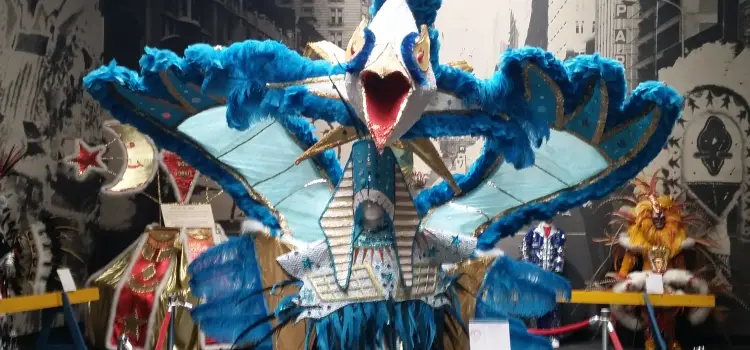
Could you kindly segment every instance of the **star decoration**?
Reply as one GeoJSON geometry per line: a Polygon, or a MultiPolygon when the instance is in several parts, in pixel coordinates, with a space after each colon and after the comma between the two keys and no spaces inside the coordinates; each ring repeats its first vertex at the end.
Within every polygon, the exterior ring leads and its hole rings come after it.
{"type": "Polygon", "coordinates": [[[460,244],[460,240],[458,235],[452,237],[451,245],[455,247],[455,248],[459,248],[460,244]]]}
{"type": "Polygon", "coordinates": [[[312,262],[310,258],[305,258],[302,263],[303,263],[303,267],[308,270],[312,268],[312,262]]]}
{"type": "Polygon", "coordinates": [[[102,145],[93,147],[84,142],[83,140],[77,139],[76,142],[74,154],[66,156],[63,161],[76,167],[77,172],[76,172],[79,179],[85,179],[91,171],[103,173],[109,171],[107,165],[103,162],[102,157],[106,150],[106,146],[102,145]]]}
{"type": "Polygon", "coordinates": [[[147,321],[139,319],[137,312],[138,311],[134,311],[134,313],[122,319],[126,333],[134,335],[136,341],[139,341],[140,334],[140,330],[141,326],[147,324],[147,321]]]}

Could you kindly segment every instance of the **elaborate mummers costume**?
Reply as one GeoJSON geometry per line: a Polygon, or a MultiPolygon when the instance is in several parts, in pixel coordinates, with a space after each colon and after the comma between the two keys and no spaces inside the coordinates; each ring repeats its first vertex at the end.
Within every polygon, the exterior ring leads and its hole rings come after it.
{"type": "Polygon", "coordinates": [[[660,150],[680,113],[681,97],[659,82],[642,84],[626,102],[623,68],[615,61],[594,56],[579,57],[564,64],[542,50],[529,48],[506,53],[498,71],[488,80],[479,80],[459,65],[439,65],[439,34],[432,25],[441,1],[374,1],[372,20],[362,22],[344,51],[329,43],[313,43],[309,49],[324,60],[311,60],[276,42],[247,41],[224,48],[198,44],[187,49],[183,59],[168,51],[149,49],[141,61],[142,76],[114,64],[100,68],[85,78],[86,87],[114,117],[131,124],[223,186],[247,215],[263,224],[255,233],[211,249],[192,262],[191,289],[205,301],[191,313],[205,333],[220,340],[259,347],[271,345],[278,349],[317,348],[397,349],[462,348],[467,335],[460,330],[472,318],[509,318],[513,348],[550,348],[548,340],[527,335],[524,325],[510,315],[538,317],[555,308],[557,298],[569,293],[568,283],[560,276],[488,251],[499,241],[533,219],[543,219],[607,194],[637,174],[660,150]],[[484,151],[465,176],[454,177],[445,167],[429,139],[460,135],[483,136],[484,151]],[[401,149],[413,151],[446,180],[419,192],[408,187],[394,153],[401,149]],[[341,125],[318,140],[314,137],[309,119],[321,119],[341,125]],[[352,142],[350,159],[342,168],[330,148],[352,142]],[[453,269],[442,268],[445,263],[457,263],[453,269]]]}
{"type": "MultiPolygon", "coordinates": [[[[615,200],[623,200],[633,208],[626,210],[619,210],[613,215],[615,223],[628,229],[612,239],[612,243],[618,245],[626,251],[621,260],[616,258],[616,283],[612,289],[617,292],[645,291],[648,275],[657,274],[662,276],[665,293],[674,294],[690,293],[697,294],[706,294],[714,292],[707,281],[694,275],[686,269],[684,254],[685,249],[693,248],[697,242],[706,245],[708,242],[688,237],[686,226],[701,224],[702,218],[699,214],[687,212],[688,205],[665,195],[656,194],[657,177],[655,173],[650,182],[635,179],[636,193],[633,197],[616,197],[615,200]],[[638,263],[642,263],[642,270],[633,272],[633,269],[638,263]]],[[[631,330],[644,329],[646,340],[646,349],[656,349],[655,337],[646,308],[625,307],[613,304],[612,310],[618,322],[631,330]]],[[[657,324],[670,349],[681,349],[675,337],[675,325],[677,316],[681,310],[676,308],[657,308],[655,312],[657,324]]],[[[702,308],[688,311],[688,318],[694,325],[703,322],[710,313],[711,309],[702,308]]]]}
{"type": "MultiPolygon", "coordinates": [[[[100,301],[89,305],[87,312],[86,333],[90,341],[98,347],[115,350],[125,335],[133,350],[156,349],[158,336],[169,307],[167,298],[176,297],[181,301],[198,302],[189,292],[187,265],[205,251],[227,239],[219,224],[210,227],[175,229],[152,225],[129,247],[109,263],[89,278],[86,285],[98,287],[100,292],[100,301]]],[[[129,195],[142,192],[155,179],[162,179],[157,172],[160,167],[167,178],[176,202],[180,204],[188,204],[201,174],[171,152],[157,149],[153,142],[131,126],[114,121],[107,121],[103,129],[115,139],[104,146],[88,146],[81,140],[77,140],[73,154],[64,159],[72,166],[81,179],[93,172],[109,172],[109,166],[102,161],[113,156],[104,157],[110,145],[118,147],[124,161],[119,172],[115,173],[115,178],[101,189],[104,195],[129,195]]],[[[201,350],[227,348],[231,345],[221,344],[201,333],[186,310],[177,308],[173,316],[175,324],[175,350],[201,350]]],[[[157,186],[161,194],[161,186],[157,186]]]]}
{"type": "MultiPolygon", "coordinates": [[[[563,273],[566,236],[564,231],[555,226],[551,222],[543,221],[536,226],[527,231],[523,239],[521,246],[521,257],[523,261],[529,262],[547,271],[559,274],[563,273]]],[[[559,326],[559,319],[556,308],[537,319],[537,327],[544,329],[554,328],[559,326]]],[[[552,338],[553,347],[557,345],[557,339],[552,338]]]]}

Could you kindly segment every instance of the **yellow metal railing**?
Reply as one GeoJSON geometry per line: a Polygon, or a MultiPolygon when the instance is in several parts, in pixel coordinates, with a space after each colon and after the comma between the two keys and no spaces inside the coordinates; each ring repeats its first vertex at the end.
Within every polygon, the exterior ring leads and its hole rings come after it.
{"type": "MultiPolygon", "coordinates": [[[[607,291],[596,291],[574,290],[570,301],[559,300],[562,302],[577,304],[594,304],[617,305],[644,305],[645,301],[642,293],[618,293],[607,291]]],[[[654,307],[707,307],[711,308],[715,307],[715,295],[665,295],[653,294],[649,296],[649,300],[654,307]]]]}
{"type": "MultiPolygon", "coordinates": [[[[37,295],[13,297],[5,299],[0,299],[0,314],[7,313],[14,313],[39,310],[63,306],[61,291],[37,295]]],[[[67,293],[69,300],[71,304],[79,304],[99,300],[99,292],[98,288],[88,288],[67,293]]]]}

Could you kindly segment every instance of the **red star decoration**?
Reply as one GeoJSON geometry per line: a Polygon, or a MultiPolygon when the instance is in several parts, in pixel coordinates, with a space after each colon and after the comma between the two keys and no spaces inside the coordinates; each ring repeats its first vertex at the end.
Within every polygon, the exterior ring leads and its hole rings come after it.
{"type": "Polygon", "coordinates": [[[105,145],[91,147],[79,138],[76,142],[76,152],[72,155],[67,156],[64,161],[76,167],[78,177],[81,179],[88,177],[90,171],[100,172],[108,172],[108,168],[102,159],[103,153],[107,150],[105,145]]]}

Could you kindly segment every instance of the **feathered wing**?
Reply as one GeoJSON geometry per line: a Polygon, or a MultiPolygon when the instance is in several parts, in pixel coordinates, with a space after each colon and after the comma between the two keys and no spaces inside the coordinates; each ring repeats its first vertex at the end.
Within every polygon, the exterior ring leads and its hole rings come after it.
{"type": "Polygon", "coordinates": [[[682,99],[674,90],[660,83],[651,82],[640,84],[626,100],[624,69],[618,62],[596,56],[581,56],[563,63],[541,50],[528,48],[509,52],[505,55],[498,71],[489,80],[483,81],[455,68],[441,66],[438,72],[438,87],[461,97],[460,104],[453,103],[462,113],[447,109],[426,114],[411,133],[415,136],[439,137],[457,135],[471,135],[484,137],[484,150],[465,176],[456,178],[463,194],[455,195],[444,182],[423,191],[416,198],[420,211],[426,214],[423,227],[478,236],[480,248],[490,249],[504,236],[512,235],[531,220],[548,219],[559,213],[607,195],[637,175],[660,151],[680,114],[682,99]],[[468,131],[465,125],[471,119],[473,127],[468,131]]]}

